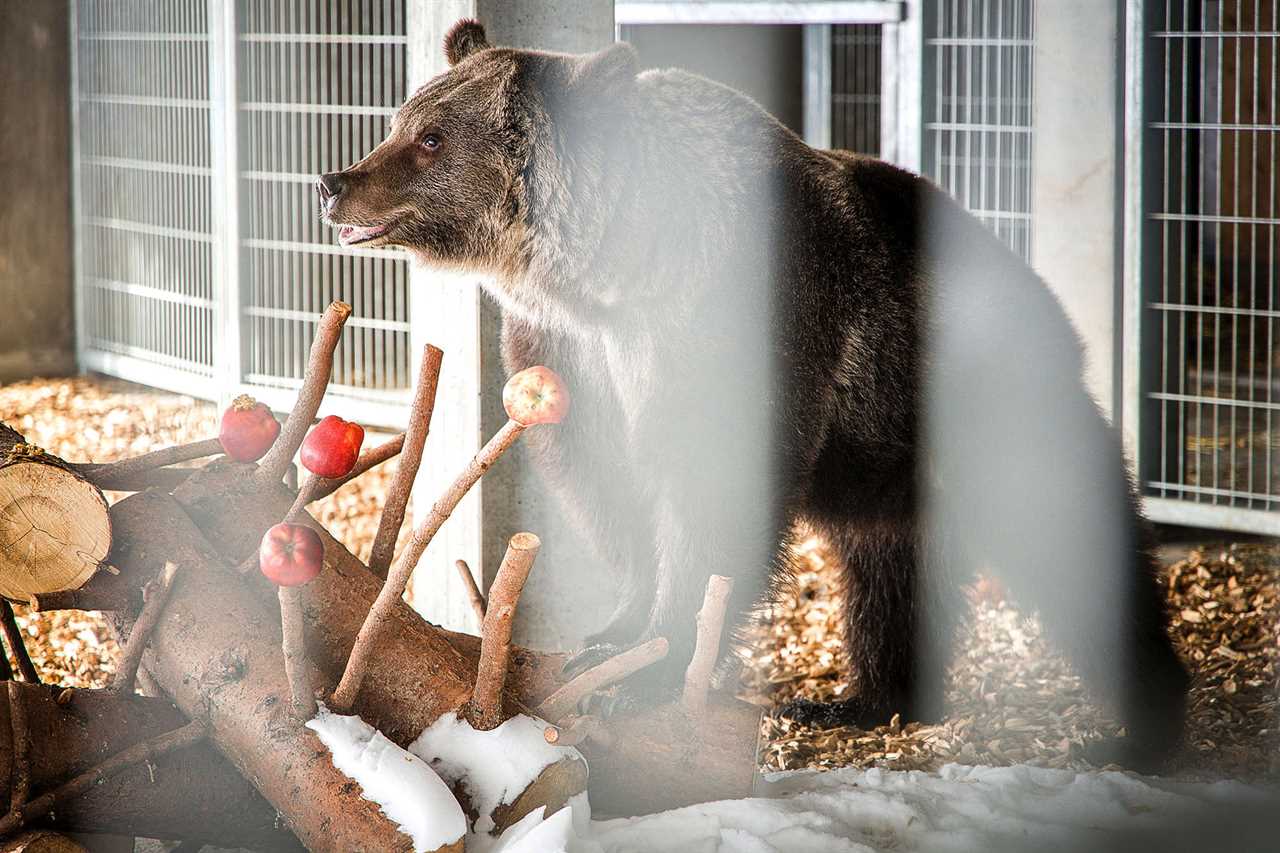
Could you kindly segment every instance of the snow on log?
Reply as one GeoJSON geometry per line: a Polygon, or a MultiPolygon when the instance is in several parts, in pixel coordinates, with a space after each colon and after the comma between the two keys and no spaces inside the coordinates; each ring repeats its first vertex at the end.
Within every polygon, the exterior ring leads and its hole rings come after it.
{"type": "Polygon", "coordinates": [[[25,603],[32,595],[79,588],[94,575],[110,548],[113,536],[106,502],[102,492],[72,465],[26,442],[22,435],[0,422],[0,596],[25,603]]]}
{"type": "Polygon", "coordinates": [[[465,720],[454,714],[444,714],[423,732],[407,749],[426,762],[465,797],[475,815],[475,832],[485,833],[512,825],[536,808],[545,806],[547,815],[559,809],[571,798],[585,788],[586,766],[578,750],[548,744],[543,737],[545,722],[524,714],[513,716],[494,729],[485,731],[475,729],[465,720]]]}
{"type": "MultiPolygon", "coordinates": [[[[155,573],[165,559],[184,566],[155,630],[143,664],[187,716],[208,721],[210,739],[280,812],[286,822],[307,848],[314,851],[408,851],[413,844],[333,766],[317,735],[306,729],[290,714],[284,661],[275,627],[278,611],[247,589],[232,565],[220,558],[173,497],[158,492],[143,492],[120,501],[110,511],[119,536],[112,561],[143,573],[155,573]]],[[[313,673],[314,683],[326,684],[320,673],[313,673]]]]}
{"type": "Polygon", "coordinates": [[[463,851],[462,840],[468,829],[466,817],[449,787],[425,761],[398,746],[358,717],[336,714],[322,708],[318,715],[305,725],[315,731],[330,753],[335,767],[359,784],[364,798],[379,805],[385,815],[412,839],[415,853],[427,851],[463,851]]]}
{"type": "MultiPolygon", "coordinates": [[[[59,805],[52,814],[33,824],[65,832],[88,832],[191,840],[226,847],[241,847],[287,851],[301,849],[292,834],[277,825],[276,812],[211,745],[204,741],[153,759],[150,766],[134,766],[105,780],[84,793],[59,805]]],[[[68,701],[60,703],[46,686],[16,684],[12,687],[25,712],[31,789],[46,791],[133,745],[182,726],[188,719],[166,700],[116,694],[108,690],[67,690],[68,701]]],[[[11,801],[10,783],[15,759],[9,736],[0,736],[0,799],[11,801]]],[[[9,701],[0,701],[0,732],[8,732],[12,726],[9,701]]]]}

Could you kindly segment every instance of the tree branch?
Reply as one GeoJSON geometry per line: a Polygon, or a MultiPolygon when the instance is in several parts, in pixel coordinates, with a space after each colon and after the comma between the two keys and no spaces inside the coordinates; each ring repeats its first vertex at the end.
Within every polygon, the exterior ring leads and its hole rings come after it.
{"type": "Polygon", "coordinates": [[[471,698],[464,706],[462,715],[474,729],[485,731],[497,728],[503,721],[502,696],[511,650],[512,623],[519,599],[540,547],[540,540],[533,533],[521,532],[511,537],[505,555],[490,591],[490,602],[482,627],[482,641],[475,685],[471,698]]]}
{"type": "Polygon", "coordinates": [[[709,579],[705,590],[703,604],[697,615],[697,633],[694,654],[686,670],[683,697],[684,708],[690,715],[700,715],[705,712],[711,677],[718,657],[728,599],[733,590],[734,582],[732,578],[713,574],[709,579]]]}
{"type": "Polygon", "coordinates": [[[485,621],[487,605],[485,598],[478,586],[470,568],[465,560],[459,559],[455,561],[455,566],[464,584],[473,609],[476,615],[478,625],[483,626],[485,621]]]}
{"type": "Polygon", "coordinates": [[[513,420],[509,421],[490,439],[432,507],[427,517],[415,530],[400,559],[388,576],[360,629],[338,687],[332,697],[333,709],[339,713],[349,713],[357,695],[377,639],[403,595],[410,577],[427,546],[467,492],[527,427],[513,420]]]}
{"type": "Polygon", "coordinates": [[[102,465],[75,465],[84,476],[100,488],[110,488],[103,483],[125,482],[157,469],[177,463],[225,453],[218,438],[212,438],[163,448],[133,457],[102,465]]]}
{"type": "Polygon", "coordinates": [[[259,483],[279,481],[304,439],[316,415],[329,383],[333,367],[334,353],[340,340],[343,328],[352,311],[351,305],[335,300],[326,309],[320,320],[310,351],[308,363],[297,400],[273,446],[263,458],[255,475],[259,483]]]}
{"type": "Polygon", "coordinates": [[[49,812],[58,803],[83,793],[104,780],[138,763],[194,743],[204,738],[207,730],[204,721],[193,721],[178,729],[139,743],[120,752],[93,768],[73,778],[61,786],[13,810],[0,821],[0,838],[19,829],[32,819],[40,817],[49,812]]]}
{"type": "Polygon", "coordinates": [[[592,740],[606,746],[610,738],[604,723],[600,718],[592,715],[572,715],[562,720],[560,725],[547,725],[544,730],[544,739],[548,744],[565,747],[575,746],[587,740],[592,740]]]}
{"type": "Polygon", "coordinates": [[[144,591],[144,602],[140,613],[131,630],[123,651],[119,668],[111,688],[119,693],[130,694],[134,691],[136,675],[151,634],[159,620],[171,592],[177,568],[174,562],[166,562],[159,576],[148,583],[144,591]]]}
{"type": "Polygon", "coordinates": [[[21,696],[21,689],[16,682],[9,681],[7,685],[11,730],[12,752],[10,790],[10,811],[16,811],[25,804],[29,796],[31,780],[30,755],[31,749],[30,734],[25,705],[21,696]]]}
{"type": "Polygon", "coordinates": [[[399,466],[387,494],[368,562],[369,568],[380,577],[386,577],[393,558],[395,547],[414,481],[418,472],[433,413],[443,353],[440,349],[428,344],[424,350],[399,466]]]}
{"type": "Polygon", "coordinates": [[[6,599],[0,598],[0,620],[5,638],[16,661],[23,680],[32,683],[40,683],[39,675],[30,657],[19,627],[11,603],[6,599]]]}
{"type": "Polygon", "coordinates": [[[282,644],[286,674],[290,687],[293,711],[297,719],[305,721],[315,717],[318,707],[311,681],[310,670],[305,647],[304,622],[301,600],[301,587],[280,586],[278,590],[282,627],[282,644]]]}
{"type": "Polygon", "coordinates": [[[666,657],[669,650],[668,640],[659,637],[632,648],[581,673],[547,697],[537,710],[538,716],[553,723],[564,718],[573,712],[582,698],[622,679],[666,657]]]}

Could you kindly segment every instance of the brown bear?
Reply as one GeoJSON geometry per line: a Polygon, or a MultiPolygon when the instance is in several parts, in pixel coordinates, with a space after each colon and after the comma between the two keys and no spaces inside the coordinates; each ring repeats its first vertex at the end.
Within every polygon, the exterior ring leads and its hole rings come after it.
{"type": "Polygon", "coordinates": [[[1154,765],[1180,737],[1188,680],[1166,634],[1162,600],[1117,437],[1081,386],[1082,347],[1057,300],[1029,268],[927,180],[875,159],[811,148],[741,93],[679,70],[638,72],[635,52],[623,44],[586,57],[492,47],[479,23],[462,21],[444,45],[451,69],[417,91],[397,114],[388,138],[361,162],[318,181],[323,212],[346,245],[402,245],[424,263],[484,273],[503,312],[503,356],[511,372],[541,362],[565,375],[576,409],[561,428],[530,432],[540,465],[606,560],[626,578],[615,614],[579,659],[665,635],[673,651],[631,687],[647,695],[675,683],[692,651],[694,616],[709,574],[734,575],[736,606],[746,611],[788,567],[789,541],[800,524],[823,535],[842,568],[852,689],[840,703],[795,702],[783,711],[812,724],[873,724],[939,717],[952,633],[965,604],[957,590],[980,566],[998,571],[1014,596],[1037,608],[1048,631],[1128,727],[1129,761],[1154,765]]]}

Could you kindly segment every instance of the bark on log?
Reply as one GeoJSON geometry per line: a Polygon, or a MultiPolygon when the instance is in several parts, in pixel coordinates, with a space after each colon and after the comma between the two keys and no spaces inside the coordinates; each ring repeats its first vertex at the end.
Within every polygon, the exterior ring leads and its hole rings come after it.
{"type": "Polygon", "coordinates": [[[91,578],[110,549],[112,535],[106,501],[101,491],[70,464],[26,443],[21,434],[0,422],[0,596],[24,602],[34,594],[78,588],[91,578]]]}
{"type": "MultiPolygon", "coordinates": [[[[186,715],[208,721],[210,739],[280,812],[292,830],[310,851],[403,851],[412,849],[412,841],[381,813],[377,805],[360,797],[359,787],[333,767],[328,751],[313,732],[302,727],[290,714],[283,656],[279,643],[278,612],[244,586],[232,565],[221,559],[176,501],[165,493],[143,492],[122,500],[111,509],[118,535],[112,561],[151,575],[168,559],[183,566],[143,663],[186,715]]],[[[312,673],[316,683],[325,683],[319,673],[312,673]]]]}
{"type": "MultiPolygon", "coordinates": [[[[191,839],[223,847],[247,847],[257,850],[296,851],[302,848],[288,830],[277,824],[277,812],[209,743],[200,743],[155,759],[151,767],[136,766],[113,777],[79,797],[60,805],[50,817],[35,821],[35,826],[69,832],[91,832],[172,839],[191,839]]],[[[135,744],[183,725],[188,719],[168,701],[137,696],[119,696],[105,690],[72,690],[70,702],[59,705],[55,697],[61,690],[45,686],[17,684],[30,732],[29,766],[33,791],[45,791],[135,744]]],[[[14,756],[10,737],[3,733],[11,730],[9,702],[0,702],[0,800],[9,800],[14,756]]]]}

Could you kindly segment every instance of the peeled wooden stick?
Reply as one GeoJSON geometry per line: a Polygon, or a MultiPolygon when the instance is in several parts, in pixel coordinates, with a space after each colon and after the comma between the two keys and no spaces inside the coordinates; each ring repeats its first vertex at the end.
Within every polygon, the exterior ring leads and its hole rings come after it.
{"type": "Polygon", "coordinates": [[[521,532],[511,537],[505,555],[490,591],[490,603],[483,622],[481,648],[474,691],[460,714],[476,730],[487,731],[498,727],[503,721],[502,696],[510,655],[512,625],[519,598],[540,547],[540,540],[533,533],[521,532]]]}
{"type": "Polygon", "coordinates": [[[127,695],[133,693],[138,669],[152,632],[158,622],[170,595],[177,568],[174,562],[166,562],[158,577],[149,582],[145,588],[143,606],[125,644],[119,668],[113,681],[112,689],[119,693],[127,695]]]}
{"type": "Polygon", "coordinates": [[[485,598],[477,584],[469,566],[465,560],[459,559],[455,561],[455,565],[466,589],[472,606],[477,618],[477,622],[481,625],[485,623],[487,605],[485,598]]]}
{"type": "Polygon", "coordinates": [[[697,615],[697,633],[694,654],[686,670],[683,697],[684,708],[691,716],[705,713],[711,677],[718,657],[728,599],[734,586],[733,578],[713,574],[709,579],[705,591],[703,604],[697,615]]]}
{"type": "Polygon", "coordinates": [[[10,788],[10,811],[16,811],[24,805],[29,795],[31,778],[30,757],[30,735],[25,704],[21,695],[21,689],[16,682],[9,681],[7,685],[12,738],[12,764],[10,788]]]}
{"type": "Polygon", "coordinates": [[[561,725],[547,725],[544,730],[544,739],[548,744],[566,747],[575,746],[587,740],[608,740],[608,733],[601,718],[591,715],[572,715],[561,721],[561,725]]]}
{"type": "Polygon", "coordinates": [[[322,316],[311,347],[302,385],[296,403],[273,446],[261,460],[255,476],[259,482],[273,482],[282,479],[286,468],[301,445],[315,417],[328,386],[333,367],[334,353],[339,342],[343,327],[352,312],[351,305],[335,300],[326,309],[322,316]]]}
{"type": "Polygon", "coordinates": [[[290,685],[293,711],[299,720],[309,720],[317,714],[318,707],[310,677],[310,670],[305,647],[304,622],[302,610],[300,587],[280,586],[278,592],[281,616],[284,660],[287,677],[290,685]]]}
{"type": "Polygon", "coordinates": [[[108,464],[88,466],[82,465],[76,466],[87,479],[103,488],[102,482],[125,481],[150,471],[177,463],[225,453],[223,447],[218,438],[211,438],[164,448],[108,464]]]}
{"type": "Polygon", "coordinates": [[[11,605],[7,599],[0,598],[0,622],[5,638],[18,665],[19,671],[24,681],[31,683],[41,683],[37,671],[31,660],[11,605]]]}
{"type": "Polygon", "coordinates": [[[486,444],[431,508],[427,518],[416,528],[400,559],[389,574],[359,632],[340,682],[331,700],[334,710],[339,713],[348,713],[356,697],[377,638],[403,595],[412,572],[430,542],[467,492],[527,427],[510,419],[486,444]]]}
{"type": "Polygon", "coordinates": [[[537,710],[538,716],[553,723],[564,718],[573,712],[582,698],[622,679],[666,657],[670,647],[666,638],[659,637],[632,648],[581,673],[558,689],[544,700],[537,710]]]}
{"type": "Polygon", "coordinates": [[[206,723],[196,720],[180,728],[134,745],[116,754],[57,788],[10,811],[0,822],[0,837],[4,837],[21,828],[25,823],[48,813],[56,804],[83,793],[102,781],[138,763],[197,742],[206,736],[206,723]]]}
{"type": "Polygon", "coordinates": [[[425,549],[468,491],[529,426],[542,423],[558,423],[568,411],[569,396],[560,377],[546,367],[538,366],[521,371],[510,378],[503,389],[503,401],[509,420],[481,449],[431,508],[426,518],[415,530],[400,559],[389,574],[358,634],[339,684],[331,700],[335,711],[348,714],[357,695],[378,637],[403,595],[411,575],[425,549]]]}
{"type": "Polygon", "coordinates": [[[443,353],[440,349],[428,344],[424,349],[399,466],[387,494],[368,562],[369,568],[380,577],[386,577],[393,558],[396,543],[412,488],[419,468],[433,413],[443,353]]]}
{"type": "Polygon", "coordinates": [[[100,489],[106,491],[143,491],[150,488],[158,488],[168,492],[176,488],[198,470],[197,468],[156,468],[144,471],[123,474],[115,473],[105,476],[100,472],[110,466],[82,463],[76,467],[84,477],[100,489]]]}

